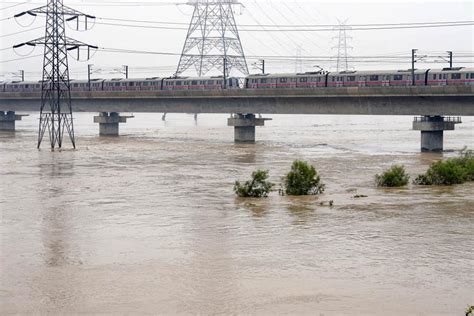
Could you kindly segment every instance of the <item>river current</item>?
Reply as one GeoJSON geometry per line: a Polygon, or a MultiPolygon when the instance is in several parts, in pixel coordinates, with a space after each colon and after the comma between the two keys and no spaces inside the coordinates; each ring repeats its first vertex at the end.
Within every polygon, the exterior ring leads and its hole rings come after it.
{"type": "Polygon", "coordinates": [[[78,149],[50,153],[46,138],[41,151],[36,150],[37,112],[17,123],[17,133],[0,133],[0,273],[0,314],[52,313],[59,314],[82,313],[232,314],[385,315],[462,315],[468,304],[474,305],[474,183],[450,187],[419,187],[411,185],[401,189],[376,189],[373,176],[394,164],[403,164],[412,177],[425,171],[432,161],[457,155],[456,150],[474,146],[474,118],[465,118],[455,131],[445,133],[445,154],[423,154],[419,152],[420,133],[411,130],[411,117],[339,116],[271,116],[273,120],[257,130],[256,145],[233,144],[233,129],[226,126],[226,115],[200,115],[195,123],[192,115],[170,114],[164,123],[159,114],[138,114],[121,127],[121,138],[101,138],[89,112],[76,114],[75,124],[78,149]],[[280,197],[276,191],[266,200],[237,199],[232,190],[235,179],[245,180],[258,168],[269,169],[272,182],[278,183],[295,159],[310,161],[317,169],[328,188],[323,195],[315,197],[280,197]],[[334,200],[333,208],[319,203],[334,200]]]}

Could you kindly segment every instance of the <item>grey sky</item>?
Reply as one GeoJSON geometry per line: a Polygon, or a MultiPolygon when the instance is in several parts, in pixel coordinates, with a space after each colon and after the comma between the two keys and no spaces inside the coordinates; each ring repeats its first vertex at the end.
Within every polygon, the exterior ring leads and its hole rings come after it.
{"type": "MultiPolygon", "coordinates": [[[[468,1],[304,1],[293,0],[281,1],[256,0],[242,0],[243,7],[236,8],[236,19],[238,24],[337,24],[337,19],[348,20],[348,24],[416,22],[474,20],[474,1],[468,1]]],[[[448,50],[461,53],[473,51],[474,26],[402,30],[354,31],[350,33],[351,55],[358,56],[409,54],[412,48],[420,48],[420,54],[441,54],[448,50]]],[[[186,36],[186,30],[170,30],[131,28],[96,24],[89,32],[77,32],[67,28],[67,36],[102,47],[117,48],[162,52],[180,53],[186,36]]],[[[241,37],[245,53],[250,56],[271,55],[297,55],[297,51],[306,56],[332,56],[337,53],[332,47],[336,45],[334,32],[242,32],[241,37]]],[[[98,17],[104,17],[189,23],[193,9],[183,1],[117,0],[65,0],[65,4],[98,17]]],[[[166,56],[108,53],[99,51],[90,62],[77,62],[70,59],[71,75],[75,79],[86,78],[87,63],[95,64],[94,68],[103,70],[95,77],[121,77],[110,72],[122,65],[130,65],[130,77],[169,76],[176,70],[179,56],[166,56]]],[[[12,36],[5,35],[26,30],[11,19],[0,23],[0,49],[42,36],[44,30],[40,29],[12,36]]],[[[24,68],[28,79],[40,79],[43,58],[36,57],[19,61],[0,63],[0,80],[11,78],[10,73],[24,68]]],[[[0,0],[0,9],[19,4],[15,7],[0,10],[2,20],[16,13],[45,4],[46,0],[31,0],[29,4],[20,4],[27,1],[0,0]]],[[[362,63],[351,64],[356,69],[406,69],[411,65],[408,59],[405,65],[362,63]]],[[[278,62],[267,61],[267,72],[295,72],[295,61],[278,62]]],[[[20,57],[11,50],[1,50],[0,61],[6,61],[20,57]]],[[[43,17],[38,17],[29,28],[44,26],[43,17]]],[[[303,71],[312,71],[315,63],[304,62],[303,71]]],[[[317,63],[327,70],[334,66],[331,62],[317,63]]],[[[443,65],[422,64],[420,68],[439,68],[443,65]]],[[[42,50],[39,46],[31,55],[41,54],[42,50]]],[[[250,69],[255,59],[251,57],[248,61],[250,69]]],[[[23,23],[31,22],[29,18],[18,20],[23,23]]],[[[472,67],[472,63],[461,65],[472,67]]],[[[28,53],[23,49],[19,53],[28,53]]]]}

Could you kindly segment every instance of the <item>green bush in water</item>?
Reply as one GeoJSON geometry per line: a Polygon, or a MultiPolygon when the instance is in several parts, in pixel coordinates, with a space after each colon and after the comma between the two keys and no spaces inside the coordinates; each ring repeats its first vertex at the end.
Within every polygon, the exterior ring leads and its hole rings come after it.
{"type": "Polygon", "coordinates": [[[463,149],[460,154],[460,157],[451,159],[453,160],[453,161],[464,169],[466,173],[466,181],[474,181],[474,151],[470,150],[463,149]]]}
{"type": "Polygon", "coordinates": [[[420,175],[415,179],[414,183],[420,185],[449,185],[460,184],[464,183],[467,179],[467,174],[465,169],[457,162],[453,158],[445,161],[440,161],[433,163],[425,174],[420,175]]]}
{"type": "Polygon", "coordinates": [[[378,187],[399,187],[406,186],[409,182],[409,177],[406,173],[404,166],[395,165],[380,175],[378,173],[375,177],[375,180],[378,187]]]}
{"type": "Polygon", "coordinates": [[[268,181],[267,182],[269,171],[267,170],[258,170],[252,173],[252,179],[242,184],[238,181],[235,182],[234,188],[234,192],[240,197],[250,197],[257,198],[268,197],[268,195],[271,191],[274,186],[274,184],[268,181]]]}
{"type": "Polygon", "coordinates": [[[283,188],[283,192],[289,195],[301,196],[302,195],[315,195],[323,193],[325,189],[325,185],[321,183],[321,180],[315,168],[307,162],[297,160],[292,163],[291,171],[284,178],[283,188]]]}
{"type": "Polygon", "coordinates": [[[474,181],[474,154],[472,150],[463,149],[459,157],[433,163],[425,174],[420,175],[415,179],[414,183],[420,185],[448,185],[461,184],[467,181],[474,181]]]}

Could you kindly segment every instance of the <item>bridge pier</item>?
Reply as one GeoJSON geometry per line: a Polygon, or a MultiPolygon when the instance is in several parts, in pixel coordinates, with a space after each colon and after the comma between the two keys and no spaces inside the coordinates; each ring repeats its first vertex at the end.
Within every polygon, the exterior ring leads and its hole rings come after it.
{"type": "Polygon", "coordinates": [[[420,117],[415,117],[413,124],[413,129],[421,131],[421,152],[442,152],[444,148],[443,141],[444,131],[451,130],[455,130],[455,125],[462,122],[460,117],[427,116],[420,117]]]}
{"type": "Polygon", "coordinates": [[[228,119],[228,126],[234,127],[234,139],[236,143],[255,143],[255,138],[256,140],[255,134],[256,126],[264,126],[265,121],[272,120],[267,118],[256,118],[255,114],[236,114],[228,119]]]}
{"type": "Polygon", "coordinates": [[[94,117],[94,123],[99,123],[99,136],[119,136],[119,123],[126,123],[128,118],[132,118],[135,116],[122,116],[117,112],[101,112],[99,115],[94,117]]]}
{"type": "Polygon", "coordinates": [[[18,115],[13,111],[9,111],[3,112],[5,111],[0,111],[0,131],[7,131],[11,132],[15,131],[16,123],[16,121],[21,121],[23,116],[29,116],[27,115],[18,115]]]}

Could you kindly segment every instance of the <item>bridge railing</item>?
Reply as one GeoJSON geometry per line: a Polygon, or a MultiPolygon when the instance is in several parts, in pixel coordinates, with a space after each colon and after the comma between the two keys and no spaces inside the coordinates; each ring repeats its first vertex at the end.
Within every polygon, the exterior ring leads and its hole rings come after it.
{"type": "Polygon", "coordinates": [[[444,122],[451,122],[455,124],[461,124],[462,122],[462,118],[459,116],[418,116],[414,118],[415,123],[416,122],[437,122],[435,121],[444,122]]]}

